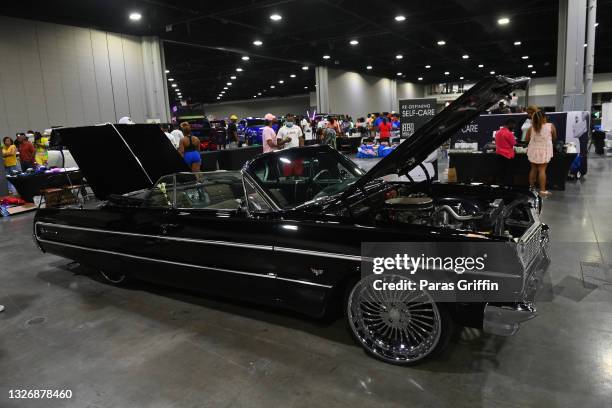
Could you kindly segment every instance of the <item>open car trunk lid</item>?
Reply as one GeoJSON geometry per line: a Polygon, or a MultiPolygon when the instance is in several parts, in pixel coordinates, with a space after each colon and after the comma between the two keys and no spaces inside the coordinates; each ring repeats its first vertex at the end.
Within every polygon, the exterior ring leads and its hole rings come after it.
{"type": "Polygon", "coordinates": [[[152,187],[157,180],[164,175],[191,171],[158,125],[144,124],[123,125],[105,124],[103,125],[54,129],[51,144],[67,146],[97,198],[105,199],[112,194],[121,194],[152,187]]]}

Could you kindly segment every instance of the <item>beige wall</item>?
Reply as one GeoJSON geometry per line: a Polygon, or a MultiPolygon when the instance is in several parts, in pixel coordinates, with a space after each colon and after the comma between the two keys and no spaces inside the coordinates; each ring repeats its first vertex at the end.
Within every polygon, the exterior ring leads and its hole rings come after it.
{"type": "Polygon", "coordinates": [[[329,87],[329,97],[330,113],[347,113],[354,118],[361,117],[371,112],[394,111],[399,111],[398,100],[406,98],[422,98],[424,94],[424,87],[420,85],[392,79],[333,69],[329,69],[328,79],[329,87]]]}
{"type": "Polygon", "coordinates": [[[233,114],[237,115],[239,118],[252,116],[255,117],[262,117],[267,113],[271,113],[277,115],[284,115],[287,113],[292,113],[298,115],[305,115],[310,106],[310,94],[301,95],[279,98],[254,99],[250,100],[225,102],[221,103],[204,105],[205,115],[211,115],[216,118],[226,118],[233,114]]]}
{"type": "Polygon", "coordinates": [[[96,30],[0,16],[0,104],[0,135],[14,135],[16,131],[42,130],[51,126],[78,126],[117,121],[121,116],[131,116],[136,122],[145,122],[149,117],[168,121],[161,56],[158,39],[150,37],[143,38],[105,32],[96,30]]]}

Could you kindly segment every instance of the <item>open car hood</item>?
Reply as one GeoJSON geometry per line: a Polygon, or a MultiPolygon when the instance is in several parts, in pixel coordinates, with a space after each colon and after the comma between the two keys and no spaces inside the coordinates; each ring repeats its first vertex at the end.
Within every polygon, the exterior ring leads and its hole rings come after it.
{"type": "Polygon", "coordinates": [[[481,113],[509,95],[512,91],[526,88],[531,78],[523,77],[514,79],[501,76],[493,76],[481,80],[415,132],[413,136],[403,142],[391,153],[380,161],[342,194],[346,197],[372,180],[391,174],[405,175],[420,164],[441,145],[460,129],[481,113]]]}
{"type": "Polygon", "coordinates": [[[67,146],[97,198],[105,199],[112,194],[122,194],[152,187],[159,178],[165,175],[191,171],[158,125],[149,124],[121,125],[106,124],[93,126],[54,129],[50,144],[67,146]]]}

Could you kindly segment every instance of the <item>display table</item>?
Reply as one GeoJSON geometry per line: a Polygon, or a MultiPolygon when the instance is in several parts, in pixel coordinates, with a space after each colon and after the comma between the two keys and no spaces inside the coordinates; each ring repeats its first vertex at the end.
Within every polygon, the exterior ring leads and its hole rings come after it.
{"type": "Polygon", "coordinates": [[[337,145],[337,149],[342,152],[351,153],[356,153],[360,144],[361,144],[362,137],[360,136],[350,136],[338,137],[336,141],[337,145]]]}
{"type": "MultiPolygon", "coordinates": [[[[456,168],[457,182],[464,183],[477,182],[481,182],[489,184],[501,183],[502,177],[501,165],[497,154],[491,153],[451,152],[449,155],[449,168],[456,168]]],[[[556,153],[547,167],[547,188],[554,190],[564,190],[566,181],[570,167],[577,155],[576,153],[556,153]]],[[[529,186],[529,173],[531,166],[526,154],[522,153],[517,153],[513,161],[513,176],[514,185],[529,186]]]]}
{"type": "Polygon", "coordinates": [[[35,196],[40,195],[41,189],[56,188],[60,188],[67,185],[79,184],[83,184],[83,177],[80,170],[71,170],[66,172],[56,173],[42,173],[23,174],[12,176],[6,176],[6,178],[15,188],[21,198],[27,202],[33,202],[35,196]]]}
{"type": "Polygon", "coordinates": [[[246,162],[252,159],[263,152],[263,148],[260,144],[255,146],[252,146],[214,151],[209,151],[201,152],[202,162],[202,171],[227,170],[240,170],[246,162]]]}

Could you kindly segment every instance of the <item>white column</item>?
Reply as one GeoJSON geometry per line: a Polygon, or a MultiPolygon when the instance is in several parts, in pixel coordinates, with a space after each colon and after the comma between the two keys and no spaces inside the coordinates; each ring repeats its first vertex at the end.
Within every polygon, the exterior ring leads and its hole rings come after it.
{"type": "Polygon", "coordinates": [[[559,0],[559,23],[557,69],[557,111],[583,110],[585,105],[584,75],[585,55],[584,45],[585,41],[586,11],[587,0],[559,0]]]}
{"type": "Polygon", "coordinates": [[[321,66],[317,66],[315,70],[316,85],[317,107],[318,112],[330,113],[329,97],[328,76],[328,71],[327,67],[321,66]]]}
{"type": "Polygon", "coordinates": [[[163,47],[158,37],[147,36],[142,38],[141,42],[143,59],[144,73],[145,93],[146,115],[147,119],[157,119],[162,122],[170,122],[170,117],[169,104],[166,75],[165,74],[165,63],[163,59],[163,47]]]}
{"type": "Polygon", "coordinates": [[[391,86],[390,93],[390,107],[389,112],[394,111],[398,112],[399,110],[399,106],[397,94],[398,83],[396,79],[392,79],[390,85],[391,86]]]}
{"type": "Polygon", "coordinates": [[[597,9],[597,0],[588,0],[587,17],[587,42],[586,55],[585,78],[585,110],[590,112],[592,108],[592,91],[594,70],[595,44],[595,35],[596,29],[595,25],[597,21],[596,15],[597,9]]]}

